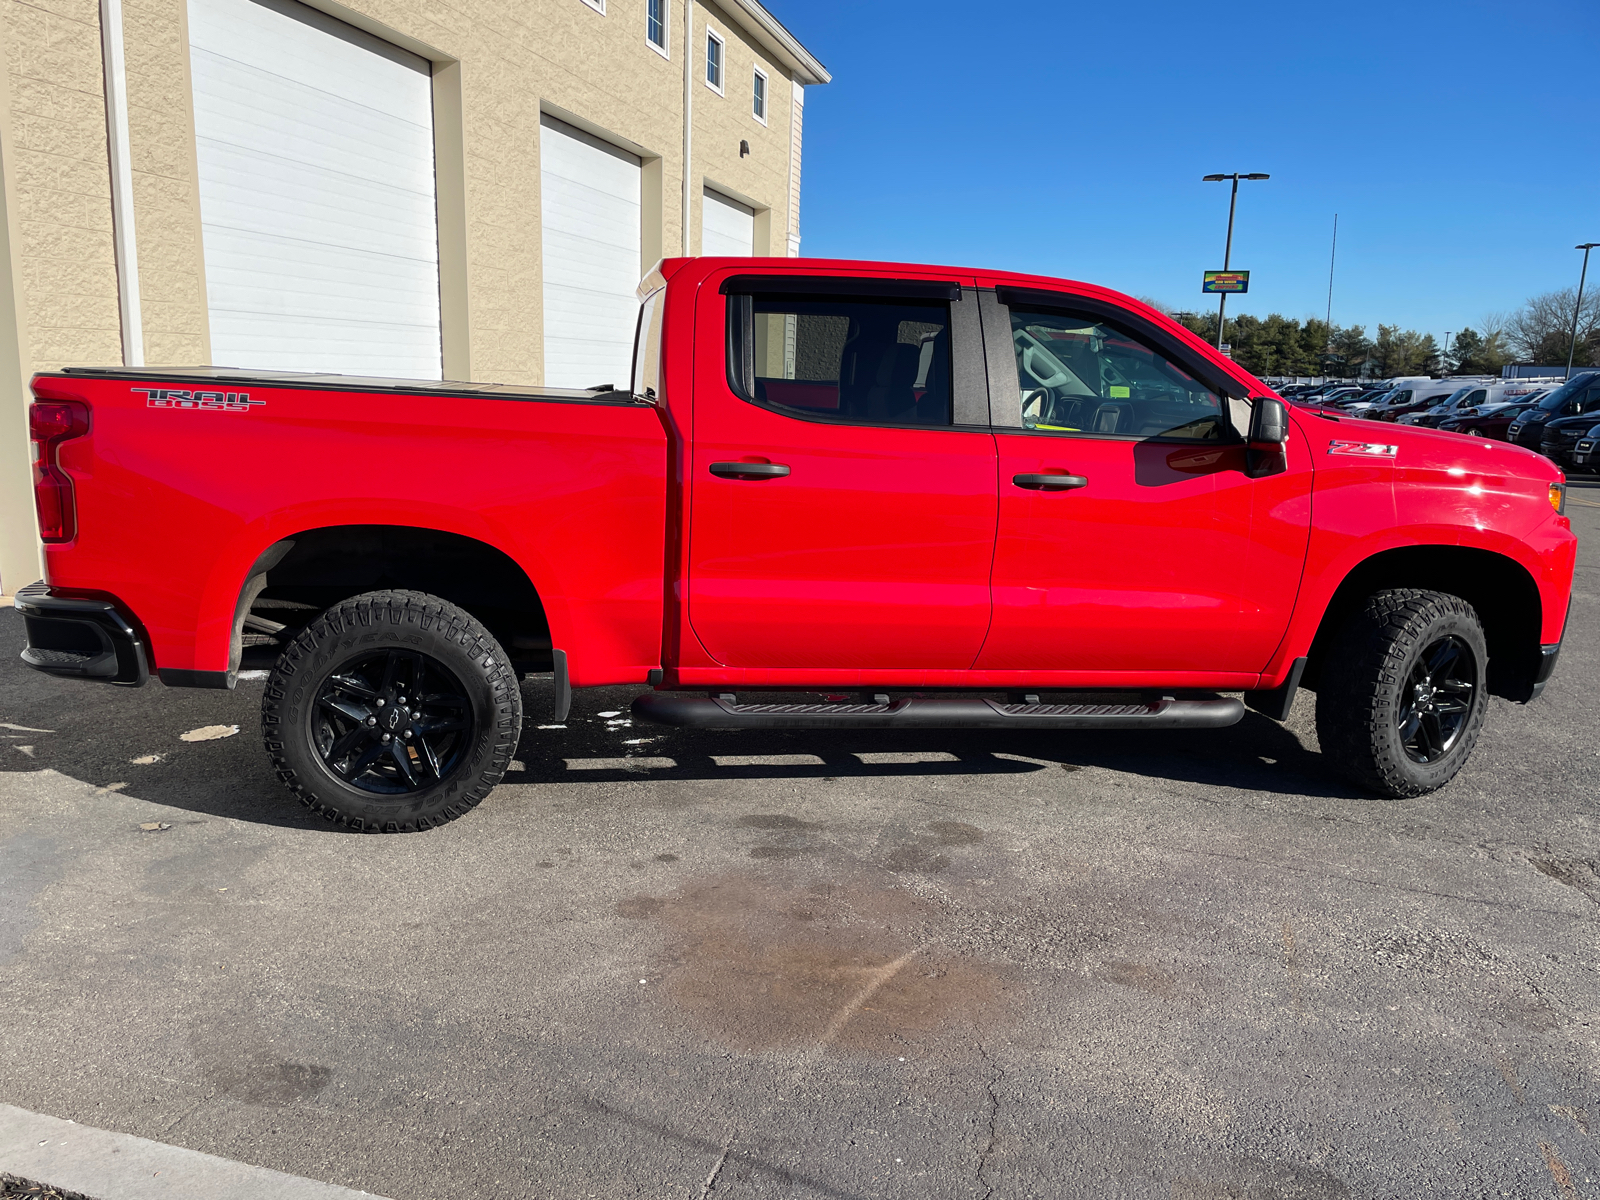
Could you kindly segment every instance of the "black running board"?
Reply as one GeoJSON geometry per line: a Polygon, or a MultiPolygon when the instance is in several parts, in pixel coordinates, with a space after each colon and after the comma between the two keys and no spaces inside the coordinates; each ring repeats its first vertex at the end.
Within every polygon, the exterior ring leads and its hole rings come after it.
{"type": "Polygon", "coordinates": [[[638,697],[631,707],[635,718],[669,726],[725,730],[789,728],[802,729],[1214,729],[1234,725],[1245,715],[1245,704],[1237,697],[1190,700],[1163,699],[1122,703],[1012,704],[969,696],[900,699],[887,703],[739,703],[725,698],[660,690],[638,697]]]}

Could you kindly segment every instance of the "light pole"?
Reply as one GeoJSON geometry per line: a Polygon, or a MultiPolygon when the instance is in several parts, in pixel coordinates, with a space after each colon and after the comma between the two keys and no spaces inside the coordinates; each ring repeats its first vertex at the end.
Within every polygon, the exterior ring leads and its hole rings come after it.
{"type": "Polygon", "coordinates": [[[1586,275],[1587,263],[1590,250],[1600,245],[1600,243],[1578,244],[1575,248],[1584,251],[1584,257],[1572,326],[1571,338],[1569,344],[1569,357],[1564,378],[1569,380],[1575,353],[1576,335],[1581,313],[1581,306],[1586,275]]]}
{"type": "Polygon", "coordinates": [[[1449,368],[1448,364],[1450,339],[1454,331],[1446,331],[1445,336],[1445,343],[1442,364],[1448,374],[1449,368]]]}
{"type": "MultiPolygon", "coordinates": [[[[1232,235],[1239,180],[1243,179],[1252,180],[1265,180],[1271,177],[1267,173],[1232,174],[1212,174],[1203,177],[1203,181],[1215,181],[1232,180],[1232,188],[1225,254],[1223,267],[1224,273],[1230,269],[1232,235]]],[[[1226,293],[1219,293],[1219,322],[1217,344],[1219,353],[1223,345],[1226,293]]]]}

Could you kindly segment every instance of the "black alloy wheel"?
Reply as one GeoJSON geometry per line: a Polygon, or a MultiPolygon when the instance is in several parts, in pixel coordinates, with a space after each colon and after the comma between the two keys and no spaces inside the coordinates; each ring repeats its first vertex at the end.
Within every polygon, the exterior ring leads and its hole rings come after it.
{"type": "Polygon", "coordinates": [[[362,656],[343,665],[327,678],[317,697],[317,714],[310,734],[317,751],[331,774],[364,791],[389,795],[412,793],[445,779],[459,766],[476,727],[463,684],[437,660],[417,652],[392,649],[362,656]]]}
{"type": "Polygon", "coordinates": [[[1330,639],[1323,653],[1316,691],[1316,726],[1321,752],[1328,763],[1363,788],[1393,798],[1419,796],[1445,786],[1460,772],[1470,757],[1488,709],[1486,638],[1476,610],[1462,597],[1420,589],[1393,589],[1373,593],[1330,639]]]}
{"type": "Polygon", "coordinates": [[[468,813],[498,785],[516,752],[522,729],[521,694],[517,675],[500,643],[471,614],[433,595],[388,589],[354,596],[321,613],[287,646],[268,679],[262,702],[262,736],[279,778],[302,803],[332,823],[363,832],[409,832],[433,828],[468,813]]]}
{"type": "Polygon", "coordinates": [[[1400,738],[1407,757],[1416,763],[1434,763],[1445,757],[1456,744],[1471,712],[1478,682],[1475,658],[1470,649],[1458,636],[1445,636],[1426,647],[1411,670],[1401,694],[1401,703],[1396,717],[1400,738]]]}

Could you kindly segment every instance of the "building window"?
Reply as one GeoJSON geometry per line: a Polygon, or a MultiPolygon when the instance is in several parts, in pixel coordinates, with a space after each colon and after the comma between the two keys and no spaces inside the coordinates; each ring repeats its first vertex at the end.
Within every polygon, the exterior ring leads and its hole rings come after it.
{"type": "Polygon", "coordinates": [[[664,54],[667,52],[667,0],[647,0],[647,41],[651,46],[664,54]]]}
{"type": "Polygon", "coordinates": [[[605,0],[583,0],[583,2],[604,16],[606,10],[605,5],[605,0]]]}
{"type": "Polygon", "coordinates": [[[765,124],[767,115],[767,90],[768,80],[766,74],[756,67],[753,74],[753,102],[752,113],[755,119],[765,124]]]}
{"type": "Polygon", "coordinates": [[[719,94],[723,94],[723,75],[724,41],[717,33],[708,30],[706,52],[706,84],[719,94]]]}

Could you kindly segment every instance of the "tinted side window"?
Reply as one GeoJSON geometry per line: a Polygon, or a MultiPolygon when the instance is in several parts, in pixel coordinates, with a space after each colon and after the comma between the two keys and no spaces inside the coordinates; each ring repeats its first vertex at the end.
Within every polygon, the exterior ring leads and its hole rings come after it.
{"type": "Polygon", "coordinates": [[[1011,309],[1011,320],[1025,428],[1061,432],[1197,440],[1231,439],[1235,436],[1220,398],[1173,361],[1129,335],[1092,319],[1059,313],[1033,312],[1011,309]]]}
{"type": "Polygon", "coordinates": [[[952,425],[951,326],[948,302],[743,295],[729,295],[729,379],[734,391],[746,400],[793,415],[873,425],[946,426],[952,425]]]}

